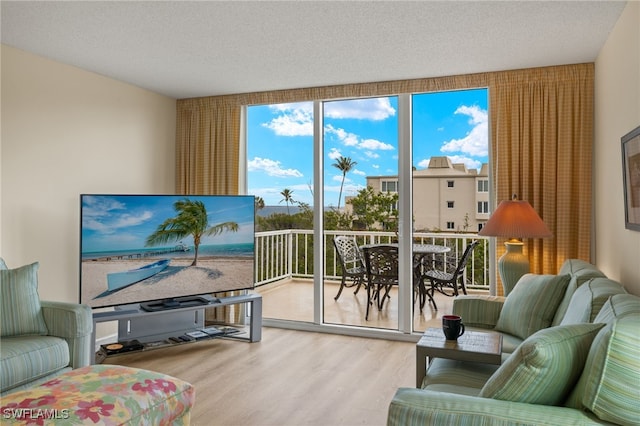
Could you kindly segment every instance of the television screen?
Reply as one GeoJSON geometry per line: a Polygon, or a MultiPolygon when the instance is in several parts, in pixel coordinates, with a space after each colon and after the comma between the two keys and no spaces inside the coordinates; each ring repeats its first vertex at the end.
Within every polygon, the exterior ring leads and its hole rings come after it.
{"type": "Polygon", "coordinates": [[[117,195],[82,194],[81,199],[80,258],[80,302],[95,308],[162,300],[169,307],[181,298],[250,288],[254,287],[254,196],[117,195]]]}

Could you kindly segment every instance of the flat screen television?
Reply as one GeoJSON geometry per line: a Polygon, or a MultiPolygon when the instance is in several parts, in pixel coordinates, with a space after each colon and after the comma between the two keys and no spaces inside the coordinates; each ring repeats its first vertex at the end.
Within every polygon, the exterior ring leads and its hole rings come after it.
{"type": "Polygon", "coordinates": [[[80,202],[80,302],[96,308],[136,304],[147,310],[158,310],[209,302],[206,297],[216,293],[254,288],[255,230],[255,205],[253,196],[133,195],[82,194],[80,202]]]}

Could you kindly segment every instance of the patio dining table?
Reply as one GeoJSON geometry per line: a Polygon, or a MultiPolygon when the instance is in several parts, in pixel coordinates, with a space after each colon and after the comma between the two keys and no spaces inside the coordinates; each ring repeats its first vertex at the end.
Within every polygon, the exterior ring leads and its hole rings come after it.
{"type": "MultiPolygon", "coordinates": [[[[421,244],[415,243],[412,248],[413,251],[414,263],[415,266],[416,261],[422,261],[427,255],[432,254],[443,254],[451,252],[451,248],[446,246],[434,244],[421,244]]],[[[398,247],[398,243],[381,243],[379,244],[366,244],[359,247],[360,249],[364,249],[365,247],[386,246],[398,247]]]]}
{"type": "MultiPolygon", "coordinates": [[[[436,259],[435,255],[442,255],[450,252],[451,248],[443,245],[431,244],[422,244],[414,243],[412,247],[413,257],[413,273],[414,287],[418,292],[420,303],[420,309],[422,310],[427,296],[423,281],[423,276],[426,271],[435,268],[436,259]]],[[[362,250],[369,247],[385,246],[398,247],[397,243],[381,243],[377,244],[366,244],[359,247],[362,250]]]]}

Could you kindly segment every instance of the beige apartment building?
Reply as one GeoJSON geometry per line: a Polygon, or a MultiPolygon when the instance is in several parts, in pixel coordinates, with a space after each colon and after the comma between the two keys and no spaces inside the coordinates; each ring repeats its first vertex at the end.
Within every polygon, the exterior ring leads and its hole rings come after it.
{"type": "MultiPolygon", "coordinates": [[[[427,168],[422,170],[415,170],[413,174],[413,204],[414,232],[427,231],[478,232],[489,217],[489,187],[488,164],[482,164],[480,171],[474,169],[470,170],[463,164],[454,163],[446,156],[432,157],[427,168]]],[[[375,191],[388,192],[398,192],[398,176],[367,176],[367,185],[372,187],[375,191]]]]}

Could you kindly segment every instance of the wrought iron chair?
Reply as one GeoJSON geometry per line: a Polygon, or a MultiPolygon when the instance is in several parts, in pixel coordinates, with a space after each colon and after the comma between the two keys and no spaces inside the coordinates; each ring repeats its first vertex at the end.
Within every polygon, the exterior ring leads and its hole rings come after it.
{"type": "Polygon", "coordinates": [[[365,319],[368,320],[369,309],[375,300],[378,310],[382,310],[385,299],[389,297],[389,291],[393,285],[398,285],[398,271],[399,267],[397,246],[379,245],[377,246],[368,246],[363,248],[364,255],[367,274],[367,289],[368,301],[365,319]]]}
{"type": "MultiPolygon", "coordinates": [[[[433,306],[436,311],[438,309],[433,296],[436,290],[447,296],[453,297],[458,295],[460,289],[466,295],[465,277],[464,277],[467,264],[475,248],[479,243],[479,241],[472,241],[466,248],[463,254],[460,258],[453,272],[448,272],[445,270],[429,270],[424,274],[423,279],[430,281],[430,287],[425,289],[429,301],[433,306]]],[[[425,302],[421,300],[422,305],[425,302]]]]}
{"type": "Polygon", "coordinates": [[[333,241],[340,263],[342,271],[342,278],[339,290],[333,300],[338,300],[342,292],[343,288],[356,287],[354,294],[357,294],[363,284],[366,285],[366,270],[363,262],[362,255],[354,238],[345,236],[335,236],[333,241]],[[351,282],[347,282],[347,278],[351,278],[351,282]]]}

